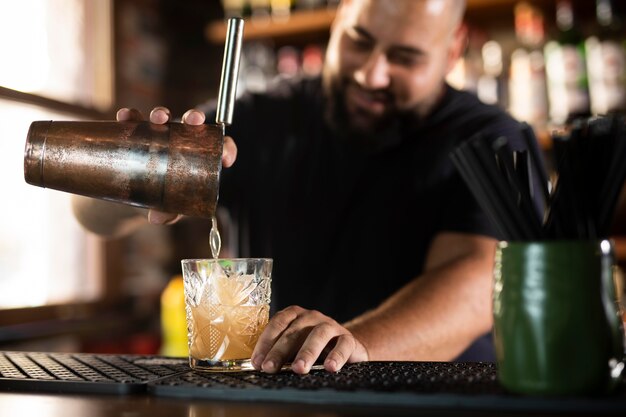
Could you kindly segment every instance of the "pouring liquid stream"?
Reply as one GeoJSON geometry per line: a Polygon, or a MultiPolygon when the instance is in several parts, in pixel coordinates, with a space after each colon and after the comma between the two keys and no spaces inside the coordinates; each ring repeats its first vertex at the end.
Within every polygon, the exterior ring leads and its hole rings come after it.
{"type": "Polygon", "coordinates": [[[212,255],[214,259],[218,259],[221,248],[221,239],[219,231],[217,225],[217,221],[215,216],[212,216],[212,222],[211,229],[209,235],[209,242],[212,255]]]}

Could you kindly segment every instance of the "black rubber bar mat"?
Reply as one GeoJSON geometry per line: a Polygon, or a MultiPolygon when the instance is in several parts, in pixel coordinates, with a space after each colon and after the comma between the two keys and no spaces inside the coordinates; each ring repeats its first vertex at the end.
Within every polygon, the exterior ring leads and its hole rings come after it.
{"type": "Polygon", "coordinates": [[[24,391],[109,394],[146,393],[150,395],[194,399],[279,402],[332,405],[398,407],[422,409],[497,410],[581,413],[612,413],[626,415],[626,386],[623,382],[617,391],[609,396],[569,397],[565,398],[521,396],[508,393],[497,382],[496,367],[491,363],[417,362],[369,362],[347,365],[337,374],[317,369],[306,375],[298,375],[288,371],[272,374],[259,372],[213,373],[190,371],[187,359],[154,356],[35,352],[0,352],[0,391],[24,391]]]}
{"type": "Polygon", "coordinates": [[[154,356],[56,353],[36,352],[0,352],[0,390],[21,391],[94,393],[133,393],[146,391],[146,383],[189,370],[187,359],[169,358],[154,356]]]}
{"type": "Polygon", "coordinates": [[[148,383],[148,391],[154,395],[194,399],[283,402],[315,404],[357,406],[405,407],[425,409],[494,410],[584,413],[626,413],[626,390],[622,386],[617,393],[610,396],[561,398],[520,396],[507,393],[497,381],[495,364],[490,363],[416,362],[369,362],[347,365],[338,374],[315,370],[306,375],[298,375],[288,371],[277,374],[267,374],[259,372],[221,373],[196,372],[192,371],[148,383]]]}

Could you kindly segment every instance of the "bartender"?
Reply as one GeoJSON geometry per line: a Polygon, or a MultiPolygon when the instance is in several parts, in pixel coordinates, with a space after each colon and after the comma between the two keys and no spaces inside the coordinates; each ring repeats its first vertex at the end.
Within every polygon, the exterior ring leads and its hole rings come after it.
{"type": "MultiPolygon", "coordinates": [[[[253,366],[266,372],[277,372],[284,363],[291,362],[295,373],[307,373],[316,361],[333,373],[347,363],[370,360],[442,361],[455,360],[493,360],[491,293],[491,278],[498,233],[453,166],[448,154],[458,145],[480,131],[487,137],[507,136],[514,149],[523,149],[519,124],[501,109],[480,103],[474,95],[451,88],[445,80],[466,46],[466,28],[463,23],[464,0],[343,0],[332,25],[322,76],[318,79],[279,79],[264,93],[246,93],[236,104],[234,118],[224,149],[219,205],[227,209],[238,233],[240,257],[273,257],[273,314],[252,355],[253,366]]],[[[73,209],[84,227],[104,235],[118,235],[136,215],[136,209],[76,196],[73,209]]],[[[214,119],[214,110],[188,110],[182,122],[196,125],[214,119]]],[[[178,215],[150,211],[147,217],[151,223],[168,224],[177,221],[178,215]]],[[[152,123],[165,123],[171,118],[168,109],[159,106],[150,113],[152,123]]],[[[118,120],[142,118],[136,110],[120,109],[118,120]]]]}

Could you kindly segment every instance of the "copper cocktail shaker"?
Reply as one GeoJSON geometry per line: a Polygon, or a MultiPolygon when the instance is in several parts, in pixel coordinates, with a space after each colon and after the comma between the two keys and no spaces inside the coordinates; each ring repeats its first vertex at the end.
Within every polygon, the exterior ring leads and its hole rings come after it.
{"type": "Polygon", "coordinates": [[[231,123],[234,104],[243,30],[243,19],[233,17],[228,23],[216,121],[215,125],[192,126],[181,123],[153,124],[149,122],[83,121],[36,121],[31,124],[27,137],[24,158],[24,175],[27,183],[38,186],[101,199],[191,216],[210,217],[215,213],[218,197],[224,134],[224,126],[231,123]]]}

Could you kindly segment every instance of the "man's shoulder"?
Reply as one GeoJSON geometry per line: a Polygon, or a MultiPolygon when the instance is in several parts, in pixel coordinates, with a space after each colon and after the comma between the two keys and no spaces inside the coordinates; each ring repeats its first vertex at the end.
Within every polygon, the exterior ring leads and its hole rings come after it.
{"type": "Polygon", "coordinates": [[[518,147],[521,137],[521,124],[503,109],[495,105],[486,104],[480,101],[476,95],[470,92],[457,90],[447,86],[447,90],[440,106],[434,114],[430,122],[430,128],[432,132],[442,138],[446,138],[449,145],[453,146],[478,134],[494,139],[498,137],[504,136],[510,139],[511,143],[518,147]]]}
{"type": "Polygon", "coordinates": [[[449,87],[446,96],[446,100],[442,108],[440,118],[443,123],[455,126],[466,131],[477,130],[492,126],[509,127],[518,127],[520,123],[503,109],[495,105],[488,104],[481,102],[474,93],[459,90],[449,87]]]}

